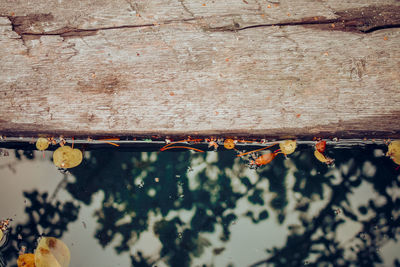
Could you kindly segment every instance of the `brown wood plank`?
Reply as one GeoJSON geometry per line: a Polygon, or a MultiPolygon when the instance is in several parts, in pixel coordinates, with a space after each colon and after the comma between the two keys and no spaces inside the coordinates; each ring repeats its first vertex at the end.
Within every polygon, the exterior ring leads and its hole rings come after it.
{"type": "Polygon", "coordinates": [[[161,1],[134,2],[130,1],[60,1],[38,1],[28,4],[24,1],[9,1],[0,3],[0,133],[18,135],[49,133],[80,135],[189,135],[200,134],[277,136],[275,137],[326,135],[348,137],[379,136],[400,137],[400,126],[397,122],[400,112],[400,10],[398,1],[353,1],[346,3],[339,1],[287,1],[276,4],[270,1],[161,1]]]}

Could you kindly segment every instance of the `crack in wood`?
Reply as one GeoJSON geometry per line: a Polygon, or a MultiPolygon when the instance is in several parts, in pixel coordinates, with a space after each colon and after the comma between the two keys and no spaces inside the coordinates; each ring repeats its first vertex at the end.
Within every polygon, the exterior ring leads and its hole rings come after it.
{"type": "MultiPolygon", "coordinates": [[[[8,18],[11,24],[12,30],[18,34],[22,39],[26,37],[34,38],[38,38],[41,36],[59,36],[65,38],[82,37],[96,35],[98,31],[137,28],[151,27],[175,23],[183,23],[195,20],[194,18],[185,19],[181,20],[169,20],[161,22],[133,25],[127,25],[104,27],[83,29],[70,27],[65,27],[56,30],[43,32],[35,32],[29,31],[33,24],[34,23],[43,21],[42,18],[48,16],[48,14],[32,14],[34,15],[22,16],[2,16],[8,18]],[[34,17],[39,19],[34,22],[31,18],[34,17]]],[[[52,21],[52,16],[50,14],[49,19],[50,17],[52,21]]]]}
{"type": "Polygon", "coordinates": [[[278,23],[259,24],[240,27],[240,25],[236,23],[226,26],[211,28],[204,28],[204,30],[213,31],[228,31],[235,32],[249,29],[265,27],[288,26],[299,26],[310,27],[325,30],[330,30],[350,32],[367,33],[389,28],[400,28],[400,6],[390,5],[385,5],[381,6],[373,6],[351,9],[343,11],[336,11],[334,12],[338,17],[334,19],[328,19],[322,16],[309,17],[298,20],[294,20],[278,23]]]}
{"type": "MultiPolygon", "coordinates": [[[[334,11],[338,17],[333,19],[328,19],[322,16],[309,17],[305,18],[277,23],[258,24],[241,27],[239,23],[235,22],[227,26],[215,27],[203,27],[203,30],[217,32],[236,32],[255,28],[283,26],[301,26],[314,28],[324,30],[329,30],[364,33],[370,33],[379,30],[390,28],[400,28],[400,6],[394,5],[384,5],[380,6],[371,6],[340,11],[334,11]]],[[[65,27],[56,30],[44,32],[31,32],[34,25],[54,20],[53,14],[32,14],[24,16],[0,16],[9,18],[11,24],[12,30],[18,34],[24,43],[24,38],[38,38],[41,36],[59,36],[65,38],[72,38],[96,35],[98,31],[109,30],[150,27],[175,23],[182,23],[199,20],[199,18],[195,18],[193,13],[186,6],[182,0],[178,0],[186,11],[193,16],[193,18],[173,20],[168,20],[160,22],[135,25],[126,25],[83,29],[71,27],[65,27]]],[[[203,20],[207,18],[200,18],[203,20]]]]}

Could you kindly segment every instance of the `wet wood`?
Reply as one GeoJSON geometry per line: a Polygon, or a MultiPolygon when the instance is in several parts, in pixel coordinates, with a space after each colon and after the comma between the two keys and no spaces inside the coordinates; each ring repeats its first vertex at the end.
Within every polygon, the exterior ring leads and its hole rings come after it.
{"type": "Polygon", "coordinates": [[[286,137],[336,136],[345,137],[400,137],[399,113],[400,109],[400,2],[395,0],[317,1],[306,0],[276,1],[184,1],[84,1],[27,1],[0,1],[0,134],[23,136],[42,134],[131,136],[140,135],[202,135],[286,137]]]}

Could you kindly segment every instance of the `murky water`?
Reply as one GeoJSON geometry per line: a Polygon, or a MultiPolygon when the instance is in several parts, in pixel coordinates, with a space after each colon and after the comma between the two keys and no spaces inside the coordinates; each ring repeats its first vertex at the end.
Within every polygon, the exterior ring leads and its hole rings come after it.
{"type": "MultiPolygon", "coordinates": [[[[363,146],[327,147],[325,155],[335,161],[330,166],[315,159],[313,146],[300,145],[294,153],[286,156],[279,154],[268,164],[256,167],[248,156],[240,158],[237,151],[208,152],[180,151],[129,152],[121,146],[84,152],[84,161],[77,167],[61,171],[52,163],[52,152],[2,149],[0,159],[0,219],[12,219],[0,245],[1,259],[6,266],[15,266],[20,251],[33,252],[39,236],[52,236],[64,240],[71,252],[71,266],[303,266],[399,266],[400,208],[400,172],[394,162],[385,156],[387,145],[372,144],[363,146]]],[[[260,150],[259,155],[268,153],[260,150]]]]}

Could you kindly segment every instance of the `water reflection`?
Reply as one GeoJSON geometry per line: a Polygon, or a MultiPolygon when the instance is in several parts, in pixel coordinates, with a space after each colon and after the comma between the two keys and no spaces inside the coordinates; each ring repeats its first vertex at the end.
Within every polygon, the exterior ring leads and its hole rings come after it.
{"type": "MultiPolygon", "coordinates": [[[[330,150],[328,156],[335,159],[335,167],[330,167],[315,159],[312,148],[303,148],[291,155],[288,160],[278,156],[271,164],[256,170],[251,170],[232,152],[205,153],[179,152],[121,152],[117,150],[95,151],[87,153],[82,164],[66,173],[55,193],[32,191],[23,193],[28,201],[25,211],[28,216],[27,222],[14,225],[8,234],[9,242],[1,247],[1,252],[5,262],[14,262],[23,245],[30,252],[36,245],[36,239],[41,234],[61,238],[72,222],[76,221],[79,215],[80,205],[92,205],[97,192],[101,192],[103,197],[101,207],[94,213],[98,226],[94,236],[103,247],[114,246],[116,253],[130,253],[131,266],[153,266],[165,263],[169,266],[189,266],[207,250],[212,250],[214,261],[223,256],[231,237],[233,227],[240,218],[249,218],[253,224],[261,224],[266,221],[275,220],[289,231],[283,245],[261,247],[265,252],[265,259],[250,262],[250,266],[294,266],[307,265],[368,266],[383,262],[381,248],[389,242],[396,242],[399,235],[399,210],[400,206],[399,189],[399,173],[391,160],[382,156],[383,152],[376,147],[330,150]],[[157,255],[149,255],[144,251],[130,249],[150,230],[159,240],[161,248],[157,255]],[[74,199],[62,202],[57,199],[57,190],[67,190],[74,199]],[[354,192],[363,186],[371,188],[371,194],[355,199],[354,192]],[[345,225],[356,224],[359,230],[349,235],[345,225]],[[209,234],[218,235],[219,244],[210,239],[209,234]]],[[[273,229],[267,229],[258,239],[268,239],[273,229]]],[[[32,153],[16,153],[17,157],[33,158],[32,153]]],[[[243,254],[248,245],[243,243],[243,254]]],[[[214,264],[207,261],[206,266],[214,264]]]]}

